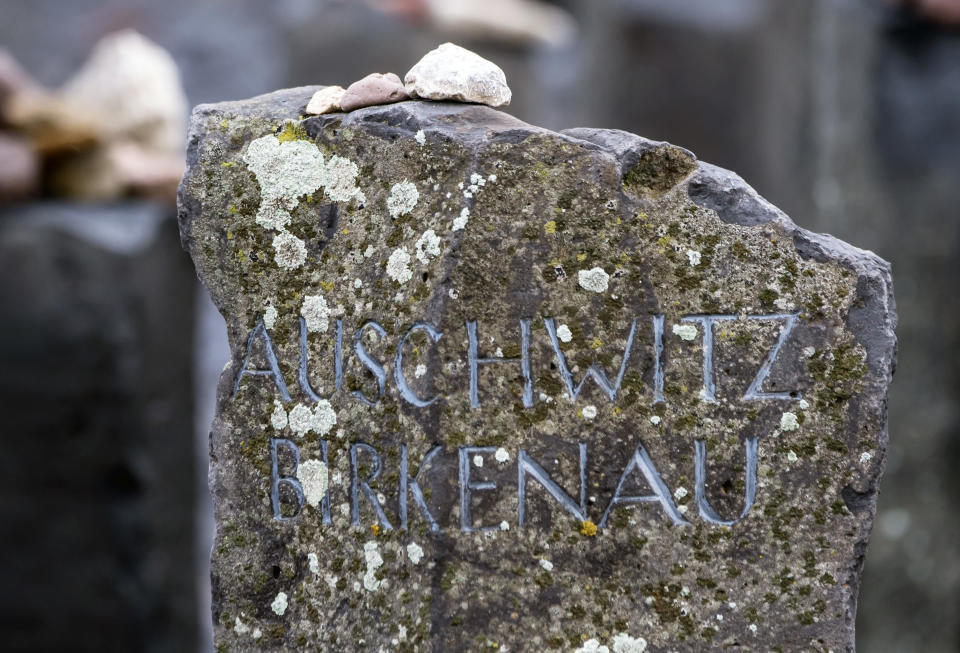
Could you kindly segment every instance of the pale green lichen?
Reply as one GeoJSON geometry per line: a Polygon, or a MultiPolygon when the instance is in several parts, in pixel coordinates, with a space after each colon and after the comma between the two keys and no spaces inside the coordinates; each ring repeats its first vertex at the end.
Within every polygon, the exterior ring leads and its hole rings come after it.
{"type": "Polygon", "coordinates": [[[274,251],[274,259],[279,268],[286,270],[294,270],[300,267],[305,263],[307,255],[306,247],[304,241],[290,233],[286,231],[281,231],[272,239],[272,244],[274,251]]]}
{"type": "Polygon", "coordinates": [[[306,503],[315,508],[320,504],[326,494],[328,486],[328,466],[321,460],[310,459],[301,462],[297,467],[296,476],[300,482],[306,503]]]}
{"type": "Polygon", "coordinates": [[[692,341],[698,336],[698,330],[694,325],[688,324],[675,324],[672,328],[673,333],[686,341],[692,341]]]}
{"type": "Polygon", "coordinates": [[[285,428],[288,423],[288,417],[282,403],[278,400],[274,400],[274,410],[271,414],[271,419],[270,417],[271,424],[275,430],[279,431],[285,428]]]}
{"type": "Polygon", "coordinates": [[[441,252],[440,247],[441,239],[433,229],[427,229],[417,241],[415,244],[416,256],[419,261],[424,264],[428,263],[430,259],[439,256],[441,252]]]}
{"type": "Polygon", "coordinates": [[[315,333],[323,333],[327,331],[329,327],[329,317],[331,312],[324,297],[320,295],[309,295],[305,296],[301,308],[301,315],[305,320],[308,332],[315,333]]]}
{"type": "Polygon", "coordinates": [[[302,437],[311,431],[325,436],[337,423],[337,415],[329,401],[325,399],[319,399],[312,410],[304,404],[298,404],[288,412],[288,421],[290,429],[297,435],[302,437]]]}
{"type": "Polygon", "coordinates": [[[268,229],[281,230],[290,223],[290,212],[296,208],[300,197],[314,192],[326,182],[326,172],[323,155],[313,143],[300,140],[280,141],[276,136],[268,135],[251,142],[243,158],[249,168],[255,175],[260,185],[261,200],[256,219],[257,223],[268,229]]]}
{"type": "Polygon", "coordinates": [[[392,186],[390,195],[387,199],[387,207],[390,214],[394,219],[398,218],[411,212],[416,205],[419,199],[419,192],[415,184],[407,180],[404,180],[392,186]]]}
{"type": "Polygon", "coordinates": [[[601,293],[606,292],[609,284],[610,276],[602,267],[595,267],[588,270],[582,270],[578,271],[578,284],[584,289],[592,292],[601,293]]]}
{"type": "Polygon", "coordinates": [[[412,257],[404,246],[395,250],[388,259],[386,266],[386,274],[396,282],[402,284],[408,282],[412,277],[412,271],[409,266],[412,257]]]}

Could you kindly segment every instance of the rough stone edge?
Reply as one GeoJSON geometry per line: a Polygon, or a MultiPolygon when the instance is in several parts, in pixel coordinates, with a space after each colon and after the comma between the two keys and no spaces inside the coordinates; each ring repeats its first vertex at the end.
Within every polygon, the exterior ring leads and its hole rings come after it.
{"type": "MultiPolygon", "coordinates": [[[[800,256],[820,262],[835,261],[857,275],[858,306],[850,311],[846,324],[867,352],[867,397],[879,399],[880,444],[884,453],[866,490],[854,493],[855,512],[868,511],[863,538],[854,543],[855,556],[842,583],[848,596],[845,620],[850,651],[854,650],[856,609],[860,577],[870,534],[875,520],[879,481],[884,469],[888,439],[887,404],[889,384],[896,367],[897,342],[895,332],[897,318],[890,263],[873,253],[856,247],[827,234],[818,234],[799,227],[782,211],[763,198],[736,173],[698,160],[696,169],[670,193],[682,189],[696,205],[714,211],[723,222],[749,227],[775,226],[791,237],[800,256]]],[[[307,86],[275,91],[245,100],[197,105],[191,114],[187,140],[187,167],[178,190],[178,220],[183,248],[192,254],[191,214],[198,210],[199,200],[186,193],[185,183],[197,162],[199,142],[211,119],[223,116],[243,117],[250,116],[279,123],[287,119],[341,120],[344,127],[363,126],[388,137],[412,135],[416,130],[443,132],[448,123],[442,119],[453,114],[471,113],[476,119],[476,129],[455,132],[469,143],[498,141],[519,142],[532,135],[552,136],[612,157],[623,172],[637,162],[644,151],[671,144],[647,139],[622,130],[579,128],[556,132],[529,124],[496,109],[482,105],[415,100],[364,108],[348,113],[334,113],[307,118],[304,108],[312,95],[324,86],[307,86]],[[419,104],[416,116],[410,105],[419,104]],[[402,110],[406,117],[393,115],[402,110]]],[[[217,460],[211,441],[210,487],[212,491],[217,460]]],[[[227,369],[218,384],[218,403],[226,389],[227,369]]],[[[221,426],[215,417],[211,435],[221,426]]],[[[849,508],[852,501],[843,494],[849,508]]]]}
{"type": "Polygon", "coordinates": [[[896,368],[897,342],[895,331],[898,319],[893,291],[891,264],[870,251],[860,249],[828,234],[815,233],[798,226],[782,211],[762,197],[737,174],[710,164],[699,162],[698,169],[687,182],[687,192],[691,200],[698,205],[715,211],[720,219],[728,223],[751,227],[775,225],[792,238],[797,251],[802,257],[820,262],[835,261],[857,276],[857,297],[847,317],[847,326],[867,352],[867,368],[865,396],[880,403],[866,408],[878,414],[880,423],[879,444],[883,455],[868,480],[868,487],[860,491],[850,486],[843,488],[841,495],[848,508],[856,515],[867,511],[863,538],[854,542],[854,556],[841,583],[848,597],[844,618],[850,650],[855,650],[855,622],[860,578],[869,540],[875,521],[880,480],[884,470],[889,439],[887,412],[889,385],[896,368]]]}

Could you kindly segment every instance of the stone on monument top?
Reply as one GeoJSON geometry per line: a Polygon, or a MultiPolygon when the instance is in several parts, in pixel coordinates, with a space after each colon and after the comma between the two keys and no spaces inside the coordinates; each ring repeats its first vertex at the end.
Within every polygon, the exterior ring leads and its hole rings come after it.
{"type": "Polygon", "coordinates": [[[312,96],[305,109],[305,113],[309,115],[321,115],[327,113],[342,111],[341,103],[345,90],[343,87],[336,85],[325,87],[318,91],[312,96]]]}
{"type": "Polygon", "coordinates": [[[351,84],[340,99],[340,105],[343,111],[350,111],[364,107],[391,103],[407,99],[408,95],[403,83],[395,73],[372,73],[351,84]]]}
{"type": "Polygon", "coordinates": [[[889,265],[873,254],[800,228],[732,173],[699,161],[687,150],[615,130],[548,131],[485,106],[409,101],[298,120],[316,88],[300,88],[194,110],[180,204],[181,237],[228,328],[233,357],[221,376],[211,440],[211,484],[218,526],[212,557],[216,645],[225,650],[573,651],[852,650],[858,582],[886,451],[886,394],[893,367],[895,316],[889,265]]]}
{"type": "Polygon", "coordinates": [[[485,104],[496,108],[509,105],[512,94],[507,84],[504,72],[495,64],[471,51],[451,43],[444,43],[424,56],[404,77],[406,88],[411,97],[435,100],[452,100],[461,102],[485,104]]]}

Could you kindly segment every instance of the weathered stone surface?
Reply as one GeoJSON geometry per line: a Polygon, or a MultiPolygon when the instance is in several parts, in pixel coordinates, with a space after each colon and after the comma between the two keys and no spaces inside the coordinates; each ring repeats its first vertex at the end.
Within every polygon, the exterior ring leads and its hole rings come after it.
{"type": "Polygon", "coordinates": [[[397,102],[406,99],[408,95],[403,83],[395,73],[372,73],[350,85],[340,99],[340,106],[343,111],[352,111],[360,108],[397,102]]]}
{"type": "Polygon", "coordinates": [[[873,518],[886,445],[886,392],[893,366],[895,317],[889,266],[871,253],[799,228],[732,173],[697,161],[688,151],[614,130],[547,131],[486,107],[415,101],[296,121],[315,88],[303,88],[194,110],[180,210],[182,240],[227,324],[233,356],[221,379],[212,440],[211,480],[218,526],[213,555],[215,629],[218,645],[229,650],[604,650],[696,651],[713,649],[851,651],[859,573],[873,518]]]}
{"type": "Polygon", "coordinates": [[[327,113],[342,111],[341,103],[345,90],[343,87],[336,85],[325,87],[315,93],[307,104],[306,111],[307,115],[321,115],[327,113]]]}
{"type": "Polygon", "coordinates": [[[509,105],[512,95],[503,72],[496,64],[466,49],[451,43],[444,43],[424,56],[404,77],[406,88],[411,97],[435,100],[452,100],[500,107],[509,105]]]}

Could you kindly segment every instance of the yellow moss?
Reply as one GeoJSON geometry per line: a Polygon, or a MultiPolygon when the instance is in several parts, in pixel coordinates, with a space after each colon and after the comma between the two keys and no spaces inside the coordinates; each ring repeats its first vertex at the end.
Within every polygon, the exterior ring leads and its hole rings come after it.
{"type": "Polygon", "coordinates": [[[379,535],[380,531],[380,526],[377,524],[373,524],[369,527],[372,533],[375,537],[379,535]]]}
{"type": "Polygon", "coordinates": [[[334,286],[334,282],[330,281],[324,281],[319,283],[320,287],[324,289],[325,291],[330,292],[333,290],[334,286]]]}
{"type": "Polygon", "coordinates": [[[586,260],[587,256],[587,254],[585,253],[581,253],[577,255],[577,258],[578,262],[582,262],[586,260]]]}
{"type": "Polygon", "coordinates": [[[544,224],[544,229],[547,234],[555,234],[557,229],[556,220],[550,220],[544,224]]]}
{"type": "Polygon", "coordinates": [[[582,521],[579,530],[580,534],[589,537],[594,537],[597,533],[597,526],[590,520],[582,521]]]}
{"type": "Polygon", "coordinates": [[[307,140],[308,138],[306,131],[302,126],[292,121],[287,121],[281,131],[277,136],[277,139],[281,142],[288,142],[296,140],[307,140]]]}

